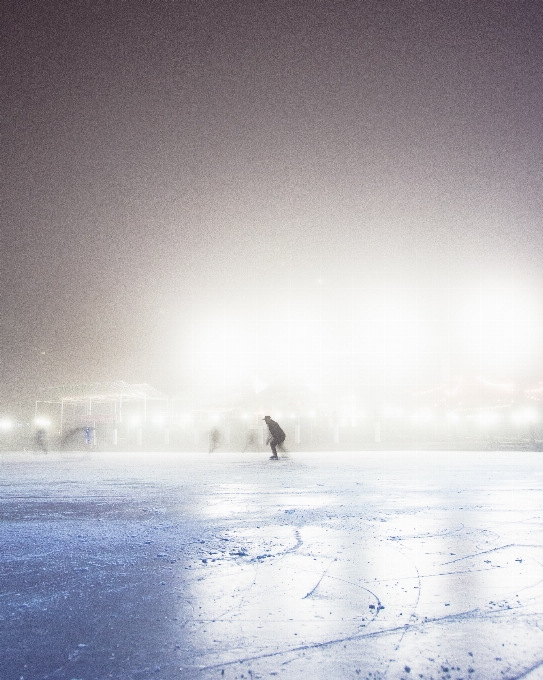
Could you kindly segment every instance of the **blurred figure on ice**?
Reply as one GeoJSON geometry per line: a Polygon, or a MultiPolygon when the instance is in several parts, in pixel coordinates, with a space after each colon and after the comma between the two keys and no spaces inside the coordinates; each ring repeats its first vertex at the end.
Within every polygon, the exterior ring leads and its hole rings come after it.
{"type": "Polygon", "coordinates": [[[209,434],[209,453],[211,453],[220,445],[221,437],[220,433],[218,428],[214,427],[209,434]]]}
{"type": "Polygon", "coordinates": [[[270,458],[270,460],[278,460],[277,450],[278,446],[282,452],[284,449],[283,445],[286,435],[282,429],[276,421],[272,420],[270,416],[265,416],[263,420],[266,422],[269,430],[269,435],[266,443],[270,445],[273,454],[270,458]]]}
{"type": "Polygon", "coordinates": [[[67,446],[68,444],[72,444],[76,437],[77,433],[82,431],[84,429],[80,427],[74,427],[65,432],[62,436],[60,442],[60,447],[63,451],[67,446]]]}
{"type": "Polygon", "coordinates": [[[69,446],[77,445],[83,438],[86,444],[90,444],[90,428],[81,426],[77,427],[74,427],[65,432],[62,437],[60,441],[60,448],[64,450],[69,446]]]}
{"type": "Polygon", "coordinates": [[[35,436],[35,443],[37,448],[47,454],[48,450],[47,443],[47,438],[46,431],[41,428],[36,431],[35,436]]]}
{"type": "Polygon", "coordinates": [[[257,430],[253,429],[249,429],[247,432],[245,448],[244,448],[243,452],[246,452],[247,450],[256,451],[260,451],[260,448],[258,440],[258,435],[257,430]]]}

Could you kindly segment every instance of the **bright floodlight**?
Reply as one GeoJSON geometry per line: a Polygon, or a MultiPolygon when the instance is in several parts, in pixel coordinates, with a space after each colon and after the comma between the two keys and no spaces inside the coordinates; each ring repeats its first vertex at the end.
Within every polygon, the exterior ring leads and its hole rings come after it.
{"type": "Polygon", "coordinates": [[[0,430],[6,431],[10,430],[13,426],[13,422],[11,420],[7,418],[2,418],[4,419],[0,419],[0,430]]]}
{"type": "Polygon", "coordinates": [[[49,426],[50,425],[50,421],[46,418],[42,417],[36,417],[34,421],[34,422],[36,426],[44,428],[49,426]]]}

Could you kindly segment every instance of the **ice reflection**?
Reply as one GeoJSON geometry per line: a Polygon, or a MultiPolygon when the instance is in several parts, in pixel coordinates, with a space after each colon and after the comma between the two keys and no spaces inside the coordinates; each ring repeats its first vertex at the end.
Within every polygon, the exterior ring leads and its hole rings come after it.
{"type": "MultiPolygon", "coordinates": [[[[329,649],[332,656],[349,649],[355,658],[375,659],[367,666],[400,678],[406,665],[431,674],[457,654],[459,668],[470,677],[489,677],[468,672],[475,662],[466,649],[489,649],[497,644],[489,630],[495,615],[511,616],[537,608],[543,593],[542,550],[513,532],[508,522],[525,517],[534,504],[524,497],[514,509],[501,484],[466,484],[459,459],[439,470],[436,462],[418,454],[417,462],[381,458],[370,472],[359,463],[351,467],[348,481],[338,470],[323,483],[304,470],[308,485],[285,485],[285,476],[270,477],[266,484],[222,484],[215,489],[204,512],[215,521],[225,518],[222,539],[229,548],[207,562],[189,588],[195,613],[189,630],[194,666],[210,671],[241,662],[266,672],[286,662],[293,678],[303,675],[297,660],[317,650],[329,649]],[[427,645],[433,643],[433,656],[429,661],[427,645]]],[[[323,678],[335,673],[323,651],[319,651],[320,666],[311,666],[312,677],[323,678]]],[[[485,672],[497,662],[487,657],[485,672]]],[[[530,534],[524,518],[523,529],[530,534]]]]}
{"type": "Polygon", "coordinates": [[[204,651],[199,663],[206,665],[233,660],[239,657],[239,650],[244,649],[243,656],[255,656],[272,651],[322,643],[332,639],[347,637],[357,634],[373,618],[379,607],[379,601],[371,591],[359,583],[347,581],[338,566],[344,544],[340,537],[313,526],[287,532],[283,526],[268,526],[264,535],[260,532],[243,532],[244,541],[251,546],[267,543],[269,552],[262,556],[248,554],[243,564],[225,564],[214,568],[204,579],[193,584],[192,595],[201,608],[198,620],[206,625],[200,630],[198,647],[204,651]],[[213,650],[212,640],[222,641],[221,650],[213,650]]]}
{"type": "Polygon", "coordinates": [[[24,659],[28,647],[40,668],[33,675],[22,667],[17,677],[45,677],[64,663],[67,645],[75,649],[68,677],[146,677],[160,669],[161,677],[200,680],[216,678],[266,677],[274,673],[290,680],[359,677],[406,677],[443,677],[469,678],[522,677],[543,666],[539,624],[543,612],[542,475],[537,454],[467,454],[380,453],[341,457],[294,456],[283,465],[250,464],[233,456],[214,463],[206,456],[126,465],[126,457],[56,458],[4,460],[3,538],[5,594],[0,605],[0,615],[6,622],[0,672],[24,659]]]}
{"type": "Polygon", "coordinates": [[[273,492],[256,484],[225,483],[215,486],[212,494],[206,499],[206,503],[202,507],[202,512],[206,515],[212,517],[230,516],[243,513],[260,512],[291,512],[295,509],[316,509],[332,502],[332,498],[322,492],[318,493],[308,494],[306,489],[296,489],[288,488],[283,492],[273,490],[273,492]]]}

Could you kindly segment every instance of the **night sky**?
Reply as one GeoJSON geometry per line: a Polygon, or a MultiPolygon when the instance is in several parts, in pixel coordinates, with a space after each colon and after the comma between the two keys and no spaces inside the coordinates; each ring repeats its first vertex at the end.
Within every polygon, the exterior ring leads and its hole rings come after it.
{"type": "Polygon", "coordinates": [[[118,379],[149,383],[172,394],[206,384],[223,390],[239,376],[271,383],[282,378],[323,381],[326,371],[362,380],[379,357],[380,379],[407,361],[422,388],[468,370],[476,373],[489,351],[493,360],[481,367],[489,376],[514,381],[516,374],[543,381],[540,338],[543,243],[543,3],[520,0],[377,0],[333,2],[57,1],[4,3],[3,163],[5,168],[1,282],[2,398],[23,398],[48,385],[118,379]],[[460,337],[469,322],[480,335],[469,350],[460,337]],[[524,328],[523,339],[511,339],[511,328],[524,328]]]}

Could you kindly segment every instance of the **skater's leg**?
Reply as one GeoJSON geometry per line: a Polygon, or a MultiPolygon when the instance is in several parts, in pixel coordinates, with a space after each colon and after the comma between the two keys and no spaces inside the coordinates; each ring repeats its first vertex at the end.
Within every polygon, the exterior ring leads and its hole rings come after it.
{"type": "Polygon", "coordinates": [[[273,455],[274,458],[277,458],[277,447],[276,449],[277,444],[276,440],[272,438],[270,442],[270,445],[273,455]]]}

